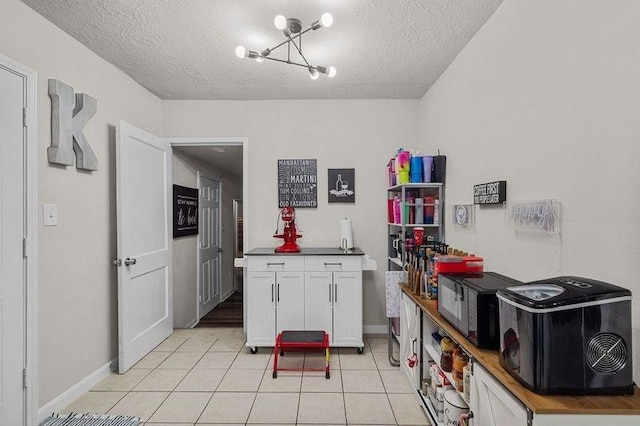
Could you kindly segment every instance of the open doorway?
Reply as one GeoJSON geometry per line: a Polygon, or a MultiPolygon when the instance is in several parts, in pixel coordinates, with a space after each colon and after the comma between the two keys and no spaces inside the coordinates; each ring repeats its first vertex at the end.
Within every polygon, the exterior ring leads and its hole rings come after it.
{"type": "MultiPolygon", "coordinates": [[[[174,171],[175,184],[201,187],[199,180],[192,177],[202,174],[220,181],[219,211],[220,223],[220,286],[219,303],[209,312],[204,312],[200,299],[204,293],[200,287],[203,277],[200,257],[202,242],[200,235],[187,241],[174,242],[174,313],[187,312],[184,317],[176,316],[175,327],[210,326],[243,326],[243,301],[241,289],[233,263],[238,245],[236,221],[239,214],[246,221],[246,202],[240,204],[241,213],[237,211],[237,200],[245,200],[248,188],[247,173],[248,144],[245,138],[230,139],[209,138],[211,139],[187,139],[171,140],[174,153],[174,171]]],[[[240,248],[245,246],[247,233],[243,232],[240,248]]]]}

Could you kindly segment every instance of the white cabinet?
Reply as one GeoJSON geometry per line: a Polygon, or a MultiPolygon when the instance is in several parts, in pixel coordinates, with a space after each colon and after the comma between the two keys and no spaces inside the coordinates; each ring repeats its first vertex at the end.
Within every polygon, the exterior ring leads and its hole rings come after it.
{"type": "Polygon", "coordinates": [[[356,347],[361,354],[363,349],[362,269],[375,270],[376,262],[362,255],[263,255],[247,256],[246,317],[247,344],[255,354],[258,346],[274,346],[277,334],[283,330],[323,330],[329,333],[331,347],[356,347]]]}
{"type": "Polygon", "coordinates": [[[253,347],[260,346],[273,346],[277,335],[281,331],[287,329],[299,329],[298,324],[304,323],[304,306],[301,302],[304,298],[304,262],[302,258],[278,256],[262,256],[258,257],[250,257],[248,261],[247,302],[247,346],[253,347]]]}
{"type": "Polygon", "coordinates": [[[522,403],[509,392],[491,375],[478,363],[474,361],[470,381],[471,386],[470,399],[470,409],[473,413],[473,417],[470,424],[474,426],[500,426],[523,425],[527,425],[528,414],[527,410],[522,403]]]}
{"type": "Polygon", "coordinates": [[[342,256],[306,256],[305,261],[305,328],[325,330],[330,334],[331,346],[338,347],[357,347],[360,352],[363,347],[362,322],[362,259],[342,256]]]}
{"type": "Polygon", "coordinates": [[[420,373],[420,347],[421,343],[420,328],[421,309],[403,292],[401,295],[400,320],[400,365],[410,382],[413,389],[416,390],[420,389],[420,384],[421,380],[420,373]],[[415,363],[411,362],[415,359],[415,363]]]}

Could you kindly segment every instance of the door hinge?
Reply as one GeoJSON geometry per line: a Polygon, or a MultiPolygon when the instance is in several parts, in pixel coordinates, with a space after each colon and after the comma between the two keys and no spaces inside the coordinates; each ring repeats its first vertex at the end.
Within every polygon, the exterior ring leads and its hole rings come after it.
{"type": "Polygon", "coordinates": [[[23,108],[23,127],[28,127],[28,113],[27,108],[23,108]]]}
{"type": "Polygon", "coordinates": [[[28,371],[27,369],[23,369],[23,387],[26,388],[29,386],[29,376],[28,371]]]}
{"type": "Polygon", "coordinates": [[[27,239],[25,238],[23,238],[23,258],[27,258],[28,257],[27,248],[27,239]]]}
{"type": "Polygon", "coordinates": [[[121,267],[122,265],[122,260],[120,259],[114,259],[112,262],[114,266],[121,267]]]}

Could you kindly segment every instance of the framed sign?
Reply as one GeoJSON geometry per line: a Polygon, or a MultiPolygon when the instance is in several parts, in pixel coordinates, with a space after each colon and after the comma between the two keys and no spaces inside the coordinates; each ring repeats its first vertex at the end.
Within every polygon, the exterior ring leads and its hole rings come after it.
{"type": "Polygon", "coordinates": [[[198,190],[195,188],[190,188],[173,184],[173,238],[198,234],[198,190]]]}
{"type": "Polygon", "coordinates": [[[475,205],[471,204],[464,205],[460,204],[458,205],[452,205],[452,222],[457,226],[467,228],[475,228],[475,205]]]}
{"type": "Polygon", "coordinates": [[[355,169],[328,169],[328,203],[355,203],[355,169]]]}
{"type": "Polygon", "coordinates": [[[474,185],[474,204],[478,204],[482,205],[487,204],[501,204],[505,202],[507,198],[506,195],[506,191],[507,181],[497,181],[478,185],[474,185]]]}
{"type": "Polygon", "coordinates": [[[317,159],[284,159],[278,161],[278,208],[290,206],[296,208],[317,208],[317,159]]]}

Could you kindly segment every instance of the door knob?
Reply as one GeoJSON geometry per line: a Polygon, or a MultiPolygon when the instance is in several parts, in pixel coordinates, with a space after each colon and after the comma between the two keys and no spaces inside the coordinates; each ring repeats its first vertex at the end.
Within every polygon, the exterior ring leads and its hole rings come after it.
{"type": "Polygon", "coordinates": [[[137,262],[138,261],[134,258],[126,258],[124,262],[125,266],[135,265],[137,262]]]}

